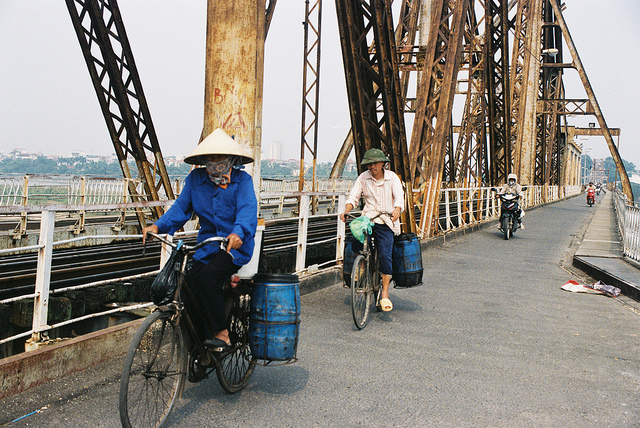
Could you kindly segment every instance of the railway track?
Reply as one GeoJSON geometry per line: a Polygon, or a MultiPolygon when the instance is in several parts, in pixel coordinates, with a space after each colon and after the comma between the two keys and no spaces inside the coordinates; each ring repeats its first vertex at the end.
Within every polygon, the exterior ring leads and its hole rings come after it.
{"type": "MultiPolygon", "coordinates": [[[[108,244],[73,248],[53,249],[50,290],[149,272],[157,270],[160,258],[160,245],[156,242],[147,243],[146,255],[142,255],[142,246],[140,240],[134,240],[108,244]]],[[[26,294],[33,293],[36,275],[37,253],[0,255],[0,300],[26,294]]],[[[295,261],[295,248],[289,245],[297,243],[298,227],[297,220],[275,222],[267,225],[263,238],[262,254],[265,259],[279,255],[295,261]]],[[[336,236],[336,219],[329,217],[310,220],[307,241],[311,244],[336,236]]],[[[331,251],[326,251],[328,261],[335,256],[335,248],[331,251]]],[[[263,263],[264,267],[270,263],[263,263]]]]}

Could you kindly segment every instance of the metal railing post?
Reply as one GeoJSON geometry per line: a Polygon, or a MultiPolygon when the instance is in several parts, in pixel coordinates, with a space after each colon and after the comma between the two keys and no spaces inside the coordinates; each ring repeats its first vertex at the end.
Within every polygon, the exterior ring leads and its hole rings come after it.
{"type": "MultiPolygon", "coordinates": [[[[86,213],[84,208],[79,211],[79,218],[77,223],[73,229],[73,233],[77,235],[85,231],[85,223],[86,213]]],[[[86,204],[86,178],[81,176],[80,181],[80,204],[84,207],[86,204]]]]}
{"type": "Polygon", "coordinates": [[[300,196],[299,217],[298,240],[297,244],[296,267],[296,272],[300,272],[305,269],[308,225],[309,217],[309,195],[304,194],[300,196]]]}
{"type": "Polygon", "coordinates": [[[457,208],[458,214],[457,212],[458,222],[458,228],[465,223],[467,223],[463,220],[462,207],[462,203],[461,199],[462,195],[460,189],[456,189],[457,208]]]}
{"type": "MultiPolygon", "coordinates": [[[[27,213],[22,211],[20,218],[19,224],[14,231],[14,239],[20,239],[26,234],[27,226],[27,213]]],[[[29,176],[25,175],[23,179],[23,186],[21,200],[21,205],[25,206],[28,205],[28,194],[29,176]]]]}
{"type": "Polygon", "coordinates": [[[344,252],[346,231],[345,224],[340,218],[340,214],[344,212],[344,208],[346,203],[346,196],[342,194],[338,196],[338,206],[337,213],[338,211],[337,222],[337,230],[336,253],[336,261],[342,261],[344,252]]]}
{"type": "Polygon", "coordinates": [[[38,257],[36,275],[35,292],[32,328],[33,331],[31,339],[25,344],[26,350],[35,349],[46,334],[41,331],[46,330],[49,299],[50,276],[51,272],[52,254],[53,241],[55,221],[55,212],[51,211],[43,211],[41,215],[41,222],[39,243],[42,247],[38,249],[38,257]]]}
{"type": "Polygon", "coordinates": [[[448,189],[444,189],[445,205],[445,224],[444,231],[447,231],[452,225],[451,219],[450,216],[450,211],[449,202],[450,204],[449,195],[449,191],[448,189]]]}

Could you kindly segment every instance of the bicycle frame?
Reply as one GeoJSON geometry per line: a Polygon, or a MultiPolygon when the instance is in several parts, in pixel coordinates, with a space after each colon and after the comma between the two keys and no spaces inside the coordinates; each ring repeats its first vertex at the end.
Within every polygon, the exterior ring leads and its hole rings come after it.
{"type": "MultiPolygon", "coordinates": [[[[196,301],[186,281],[186,273],[189,256],[193,254],[198,249],[205,245],[219,241],[222,249],[227,242],[226,238],[213,237],[205,240],[194,246],[188,246],[184,244],[185,249],[179,274],[178,285],[171,302],[165,305],[157,307],[156,310],[162,310],[174,312],[173,320],[178,327],[183,317],[184,319],[188,337],[194,345],[189,351],[190,356],[194,354],[200,358],[205,358],[205,361],[201,361],[202,365],[209,366],[211,362],[212,355],[205,346],[202,338],[193,322],[189,314],[189,310],[198,311],[201,309],[195,304],[196,301]],[[185,311],[186,307],[182,294],[183,290],[189,302],[189,309],[185,311]]],[[[156,234],[149,233],[174,249],[177,245],[156,234]]],[[[217,358],[212,358],[215,366],[220,364],[217,358]]]]}
{"type": "MultiPolygon", "coordinates": [[[[370,234],[365,229],[363,247],[359,252],[354,261],[351,278],[351,303],[353,319],[355,324],[358,329],[362,329],[366,326],[369,316],[369,306],[373,298],[376,307],[380,312],[379,300],[383,289],[381,278],[379,271],[377,253],[378,249],[370,234]]],[[[385,214],[391,217],[391,213],[380,213],[374,219],[380,215],[385,214]]]]}

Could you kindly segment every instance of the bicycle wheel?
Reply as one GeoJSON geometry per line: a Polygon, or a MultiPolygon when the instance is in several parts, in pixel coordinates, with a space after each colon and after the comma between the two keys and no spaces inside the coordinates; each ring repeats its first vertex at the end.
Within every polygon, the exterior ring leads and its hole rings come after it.
{"type": "Polygon", "coordinates": [[[130,346],[124,365],[120,386],[119,406],[121,422],[124,427],[161,427],[182,391],[187,371],[187,355],[184,330],[172,321],[173,312],[157,311],[148,316],[136,333],[130,346]]]}
{"type": "Polygon", "coordinates": [[[367,259],[361,254],[355,258],[351,275],[351,302],[353,319],[355,324],[358,329],[363,329],[367,324],[372,296],[372,292],[367,264],[367,259]]]}
{"type": "Polygon", "coordinates": [[[228,318],[228,325],[229,335],[232,345],[232,349],[220,355],[219,363],[216,368],[216,372],[219,382],[223,389],[230,393],[236,393],[244,388],[253,372],[256,364],[253,360],[248,342],[249,316],[249,294],[230,297],[231,301],[228,318]]]}

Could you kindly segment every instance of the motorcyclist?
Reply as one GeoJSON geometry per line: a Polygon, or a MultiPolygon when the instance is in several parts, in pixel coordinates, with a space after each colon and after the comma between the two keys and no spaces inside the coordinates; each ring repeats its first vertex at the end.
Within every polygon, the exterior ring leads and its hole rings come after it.
{"type": "Polygon", "coordinates": [[[587,195],[587,203],[589,203],[589,199],[592,198],[595,202],[595,195],[596,189],[593,184],[593,182],[590,182],[586,189],[587,195]]]}
{"type": "MultiPolygon", "coordinates": [[[[514,173],[510,173],[507,178],[507,182],[499,189],[497,194],[498,196],[506,194],[515,194],[522,200],[524,196],[521,185],[517,183],[517,175],[514,173]]],[[[517,214],[518,228],[525,229],[522,219],[524,216],[524,211],[520,208],[520,204],[517,204],[519,208],[517,214]]]]}

